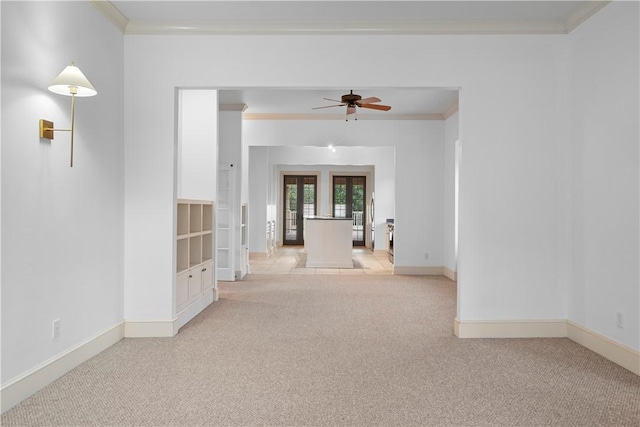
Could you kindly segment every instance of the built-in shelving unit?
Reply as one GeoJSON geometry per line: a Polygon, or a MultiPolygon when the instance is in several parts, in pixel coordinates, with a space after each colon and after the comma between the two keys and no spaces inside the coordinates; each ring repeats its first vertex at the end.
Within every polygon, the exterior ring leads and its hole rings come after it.
{"type": "Polygon", "coordinates": [[[276,233],[276,221],[268,221],[267,224],[266,240],[267,254],[270,255],[274,254],[277,250],[276,233]]]}
{"type": "Polygon", "coordinates": [[[247,243],[248,227],[248,208],[246,203],[242,203],[240,209],[240,231],[239,246],[238,267],[236,273],[236,279],[241,280],[248,272],[248,256],[249,256],[247,243]]]}
{"type": "Polygon", "coordinates": [[[233,216],[234,198],[233,186],[234,178],[234,171],[232,166],[228,166],[220,165],[218,172],[218,188],[216,228],[217,242],[217,272],[219,280],[226,281],[235,281],[235,265],[233,239],[234,220],[233,216]]]}
{"type": "Polygon", "coordinates": [[[198,300],[207,292],[215,287],[213,268],[213,201],[189,200],[180,199],[177,203],[176,246],[176,312],[180,312],[194,302],[198,300]]]}
{"type": "Polygon", "coordinates": [[[247,221],[248,217],[247,210],[247,205],[248,204],[244,203],[241,206],[241,246],[246,247],[247,243],[247,221]]]}

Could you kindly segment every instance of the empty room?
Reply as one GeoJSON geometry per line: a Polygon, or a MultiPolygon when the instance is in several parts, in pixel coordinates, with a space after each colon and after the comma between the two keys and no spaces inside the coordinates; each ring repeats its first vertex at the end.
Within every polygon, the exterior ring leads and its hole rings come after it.
{"type": "Polygon", "coordinates": [[[64,1],[28,2],[0,1],[2,41],[1,422],[5,425],[632,425],[640,424],[640,5],[634,1],[64,1]]]}

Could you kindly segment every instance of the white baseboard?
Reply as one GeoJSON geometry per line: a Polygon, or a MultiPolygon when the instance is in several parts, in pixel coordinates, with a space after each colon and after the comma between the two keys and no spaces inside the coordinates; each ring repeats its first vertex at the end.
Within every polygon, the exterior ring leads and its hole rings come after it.
{"type": "Polygon", "coordinates": [[[1,409],[3,413],[86,361],[124,338],[125,334],[125,326],[122,322],[54,357],[33,368],[2,386],[1,393],[1,409]]]}
{"type": "Polygon", "coordinates": [[[443,275],[453,281],[457,281],[457,272],[450,269],[446,267],[443,267],[443,275]]]}
{"type": "Polygon", "coordinates": [[[131,338],[156,337],[172,337],[175,335],[174,328],[174,319],[170,320],[126,320],[125,325],[125,338],[131,338]]]}
{"type": "Polygon", "coordinates": [[[571,321],[567,321],[567,326],[568,338],[610,360],[640,376],[640,352],[633,349],[608,338],[596,332],[571,321]]]}
{"type": "Polygon", "coordinates": [[[178,333],[179,329],[183,327],[187,323],[195,317],[214,301],[214,288],[204,293],[202,297],[180,312],[176,317],[173,322],[173,336],[178,333]]]}
{"type": "Polygon", "coordinates": [[[398,275],[444,275],[444,270],[443,272],[444,267],[438,266],[440,267],[410,267],[394,266],[393,270],[393,274],[398,275]]]}
{"type": "Polygon", "coordinates": [[[545,337],[567,337],[567,325],[566,320],[515,320],[493,321],[460,321],[456,318],[454,322],[454,328],[457,332],[456,335],[460,338],[522,338],[545,337]]]}
{"type": "Polygon", "coordinates": [[[124,321],[113,327],[44,362],[2,386],[0,391],[1,411],[4,412],[11,408],[48,385],[73,369],[124,338],[147,337],[172,337],[176,335],[179,329],[214,301],[218,300],[218,292],[217,288],[211,288],[203,297],[196,301],[171,320],[145,321],[124,321]]]}
{"type": "Polygon", "coordinates": [[[566,320],[516,320],[494,321],[460,321],[457,317],[454,321],[454,334],[460,338],[516,338],[555,337],[568,338],[581,345],[640,376],[640,352],[617,342],[605,336],[576,323],[566,320]]]}
{"type": "Polygon", "coordinates": [[[168,320],[125,320],[125,338],[131,338],[160,337],[174,337],[182,327],[196,316],[209,305],[218,299],[218,292],[216,288],[212,288],[206,291],[202,297],[195,301],[185,308],[172,319],[168,320]]]}

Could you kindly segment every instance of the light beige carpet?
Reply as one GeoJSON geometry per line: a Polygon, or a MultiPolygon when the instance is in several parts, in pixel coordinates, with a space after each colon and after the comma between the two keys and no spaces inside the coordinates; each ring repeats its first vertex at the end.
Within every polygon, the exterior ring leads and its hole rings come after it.
{"type": "MultiPolygon", "coordinates": [[[[298,257],[298,261],[296,262],[295,269],[303,269],[308,267],[306,265],[308,257],[306,252],[301,252],[298,257]]],[[[354,269],[362,269],[363,267],[357,257],[353,256],[352,260],[354,269]]]]}
{"type": "Polygon", "coordinates": [[[264,275],[221,285],[221,299],[170,339],[125,339],[79,367],[2,416],[2,426],[82,426],[97,425],[174,426],[253,425],[292,426],[524,425],[592,426],[640,425],[640,377],[566,339],[457,339],[451,330],[455,313],[455,284],[443,278],[387,276],[315,276],[264,275]]]}

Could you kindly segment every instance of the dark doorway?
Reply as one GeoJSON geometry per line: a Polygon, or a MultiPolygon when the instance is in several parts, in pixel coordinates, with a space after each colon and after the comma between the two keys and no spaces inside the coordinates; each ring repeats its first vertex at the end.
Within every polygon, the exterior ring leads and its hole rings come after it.
{"type": "Polygon", "coordinates": [[[284,220],[283,245],[299,245],[304,244],[304,218],[316,215],[317,209],[317,176],[285,175],[284,178],[283,222],[284,220]]]}
{"type": "Polygon", "coordinates": [[[333,216],[341,218],[353,218],[353,223],[352,227],[353,243],[354,246],[365,246],[365,235],[366,213],[365,209],[366,203],[366,178],[363,176],[333,176],[333,216]]]}

